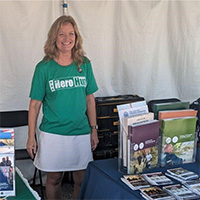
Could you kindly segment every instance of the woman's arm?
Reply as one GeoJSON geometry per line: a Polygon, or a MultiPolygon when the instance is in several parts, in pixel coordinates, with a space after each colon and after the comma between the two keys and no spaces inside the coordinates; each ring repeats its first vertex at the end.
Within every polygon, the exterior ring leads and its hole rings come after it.
{"type": "Polygon", "coordinates": [[[41,101],[36,100],[32,99],[30,100],[29,109],[29,113],[28,120],[29,126],[28,135],[27,146],[27,150],[29,154],[32,159],[34,158],[34,154],[36,153],[37,144],[36,143],[35,136],[37,120],[41,105],[41,101]]]}
{"type": "MultiPolygon", "coordinates": [[[[97,125],[96,118],[96,108],[94,96],[95,95],[91,94],[87,96],[87,112],[88,118],[90,125],[91,126],[95,126],[97,125]]],[[[99,142],[98,138],[97,129],[91,129],[91,148],[93,152],[96,148],[99,142]]]]}

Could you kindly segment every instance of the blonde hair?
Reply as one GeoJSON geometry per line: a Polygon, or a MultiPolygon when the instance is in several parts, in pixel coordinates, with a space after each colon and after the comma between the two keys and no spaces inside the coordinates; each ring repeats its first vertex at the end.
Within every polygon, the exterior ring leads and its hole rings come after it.
{"type": "Polygon", "coordinates": [[[67,23],[71,23],[74,29],[75,33],[75,44],[72,50],[72,59],[78,66],[79,68],[83,61],[83,57],[85,53],[84,52],[82,46],[82,38],[79,32],[78,27],[74,19],[70,16],[69,16],[64,15],[55,20],[55,21],[52,25],[48,33],[48,35],[47,40],[45,44],[44,49],[45,54],[44,59],[48,61],[56,57],[58,57],[58,50],[56,44],[57,35],[59,30],[61,26],[67,24],[67,23]]]}

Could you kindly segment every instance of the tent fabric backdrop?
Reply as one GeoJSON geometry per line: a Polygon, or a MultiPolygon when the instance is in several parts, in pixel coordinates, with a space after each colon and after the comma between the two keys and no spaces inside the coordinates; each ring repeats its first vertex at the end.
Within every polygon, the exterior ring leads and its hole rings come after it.
{"type": "Polygon", "coordinates": [[[69,1],[69,14],[75,17],[79,23],[84,39],[85,49],[92,61],[95,73],[99,86],[99,90],[96,95],[99,96],[105,96],[121,94],[138,94],[144,97],[147,101],[152,99],[159,98],[177,97],[183,100],[192,101],[199,97],[200,93],[199,65],[200,61],[200,50],[199,46],[200,30],[200,2],[178,1],[111,1],[95,2],[97,1],[82,1],[84,2],[69,1]]]}
{"type": "Polygon", "coordinates": [[[56,17],[60,16],[60,12],[58,2],[32,1],[0,1],[0,78],[1,82],[0,87],[0,92],[1,96],[0,101],[0,110],[9,110],[28,109],[29,99],[29,92],[33,73],[35,66],[39,60],[41,60],[43,56],[43,48],[46,38],[48,30],[52,22],[56,17]]]}
{"type": "MultiPolygon", "coordinates": [[[[176,97],[180,99],[192,102],[200,96],[200,11],[200,2],[196,1],[126,1],[122,0],[114,1],[79,1],[68,1],[68,14],[73,16],[76,20],[83,38],[83,45],[84,49],[92,63],[94,72],[99,88],[95,96],[108,96],[128,94],[137,94],[144,97],[148,101],[154,99],[176,97]]],[[[53,21],[58,17],[63,14],[62,5],[62,1],[42,1],[38,0],[32,1],[0,1],[0,111],[26,109],[28,109],[29,101],[29,94],[33,73],[36,65],[44,56],[43,49],[46,39],[48,31],[53,21]]],[[[18,148],[26,146],[27,129],[23,134],[26,136],[19,139],[18,132],[16,135],[16,147],[18,148]]]]}
{"type": "MultiPolygon", "coordinates": [[[[200,91],[200,81],[199,77],[200,71],[200,2],[192,1],[68,1],[68,14],[73,16],[77,22],[81,33],[83,37],[83,46],[88,56],[92,62],[99,89],[95,96],[109,96],[123,94],[137,94],[144,97],[147,101],[152,99],[159,98],[177,97],[183,100],[193,101],[199,97],[200,91]]],[[[35,66],[43,57],[43,47],[46,40],[47,33],[52,23],[58,16],[62,15],[62,1],[36,1],[0,1],[0,77],[1,81],[0,88],[0,110],[28,109],[29,93],[32,76],[35,66]]]]}

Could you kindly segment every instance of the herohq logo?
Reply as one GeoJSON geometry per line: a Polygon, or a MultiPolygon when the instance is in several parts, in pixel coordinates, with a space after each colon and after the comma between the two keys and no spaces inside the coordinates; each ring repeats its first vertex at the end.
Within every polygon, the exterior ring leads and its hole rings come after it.
{"type": "Polygon", "coordinates": [[[68,77],[52,80],[49,81],[49,85],[52,92],[54,92],[58,90],[69,89],[80,87],[86,87],[87,84],[86,79],[86,78],[81,76],[77,76],[75,77],[68,77]]]}

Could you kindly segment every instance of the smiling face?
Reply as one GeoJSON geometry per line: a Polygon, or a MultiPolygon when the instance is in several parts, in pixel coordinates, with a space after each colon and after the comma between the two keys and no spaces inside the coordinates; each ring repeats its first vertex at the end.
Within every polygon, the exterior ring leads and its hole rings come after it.
{"type": "Polygon", "coordinates": [[[71,53],[71,51],[75,44],[75,40],[76,38],[74,29],[71,23],[67,23],[67,24],[61,26],[58,32],[56,40],[56,45],[58,49],[58,52],[61,53],[71,53]]]}

